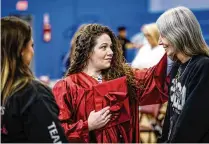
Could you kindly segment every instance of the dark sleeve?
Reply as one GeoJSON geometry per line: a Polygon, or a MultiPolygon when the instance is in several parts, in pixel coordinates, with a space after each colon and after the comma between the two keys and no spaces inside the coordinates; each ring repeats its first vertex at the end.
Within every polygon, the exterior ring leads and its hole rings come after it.
{"type": "Polygon", "coordinates": [[[169,131],[170,123],[170,102],[169,100],[167,107],[166,114],[163,125],[162,132],[162,136],[159,138],[158,138],[157,142],[159,143],[163,143],[167,141],[169,131]]]}
{"type": "Polygon", "coordinates": [[[51,93],[45,92],[44,94],[42,93],[38,93],[38,99],[36,100],[28,107],[27,114],[24,121],[24,131],[25,131],[29,141],[35,143],[39,142],[40,143],[66,143],[68,142],[65,136],[64,132],[58,119],[58,112],[59,114],[58,108],[53,97],[51,93]]]}
{"type": "Polygon", "coordinates": [[[194,142],[201,142],[201,141],[208,132],[209,128],[209,111],[208,113],[209,107],[209,61],[205,61],[207,62],[201,62],[198,67],[194,71],[192,77],[191,75],[192,78],[186,88],[187,92],[187,98],[188,98],[185,103],[182,111],[178,119],[174,128],[175,128],[172,135],[171,140],[172,143],[183,142],[191,143],[194,142]]]}

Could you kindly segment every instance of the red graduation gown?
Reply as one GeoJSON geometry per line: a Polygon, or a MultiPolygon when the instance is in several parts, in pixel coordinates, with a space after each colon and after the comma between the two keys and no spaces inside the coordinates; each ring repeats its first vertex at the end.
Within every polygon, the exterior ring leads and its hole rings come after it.
{"type": "Polygon", "coordinates": [[[127,90],[126,77],[118,78],[120,79],[113,80],[109,83],[104,81],[104,85],[100,84],[93,78],[84,73],[79,73],[71,75],[57,82],[53,89],[54,96],[57,103],[60,109],[59,118],[65,131],[65,133],[68,138],[69,142],[90,142],[107,143],[122,142],[129,143],[134,142],[139,143],[139,118],[138,105],[144,105],[160,103],[166,102],[168,98],[167,95],[168,91],[167,87],[166,78],[167,58],[165,54],[161,60],[156,66],[149,69],[138,70],[138,69],[133,70],[135,75],[135,77],[138,81],[137,83],[141,88],[137,90],[137,94],[138,98],[134,103],[129,104],[129,98],[127,95],[127,90]],[[113,114],[112,119],[104,128],[90,132],[88,130],[88,124],[87,120],[89,115],[92,110],[99,110],[106,105],[111,105],[111,110],[113,114]],[[104,95],[106,100],[104,102],[104,95]],[[103,95],[103,101],[101,96],[103,95]],[[102,102],[102,104],[98,103],[102,102]]]}

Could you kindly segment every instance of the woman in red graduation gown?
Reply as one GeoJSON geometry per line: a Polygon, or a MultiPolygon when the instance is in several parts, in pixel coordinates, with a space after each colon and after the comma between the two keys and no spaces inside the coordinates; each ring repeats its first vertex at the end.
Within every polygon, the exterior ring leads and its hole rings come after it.
{"type": "Polygon", "coordinates": [[[53,91],[55,98],[60,110],[59,118],[65,131],[65,133],[68,138],[69,142],[91,142],[104,143],[123,142],[127,143],[135,142],[139,143],[139,125],[138,106],[141,105],[160,103],[167,101],[167,88],[166,79],[167,57],[164,55],[160,62],[155,66],[149,69],[133,69],[125,63],[123,56],[121,47],[116,37],[108,27],[97,24],[89,24],[82,27],[76,34],[73,39],[75,44],[73,60],[71,61],[71,65],[66,74],[65,78],[57,82],[53,89],[53,91]]]}

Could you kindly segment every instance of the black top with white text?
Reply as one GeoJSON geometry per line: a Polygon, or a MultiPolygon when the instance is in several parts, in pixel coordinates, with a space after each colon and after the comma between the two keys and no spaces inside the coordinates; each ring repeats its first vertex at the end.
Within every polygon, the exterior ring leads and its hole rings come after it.
{"type": "Polygon", "coordinates": [[[68,142],[65,136],[63,128],[61,126],[58,118],[59,110],[50,89],[37,81],[33,81],[23,89],[17,92],[13,95],[8,97],[4,106],[1,107],[1,115],[2,113],[1,122],[1,142],[6,143],[37,143],[66,143],[68,142]]]}
{"type": "Polygon", "coordinates": [[[159,140],[159,142],[177,143],[178,142],[185,143],[183,142],[190,143],[196,143],[205,142],[203,143],[209,142],[209,58],[205,56],[199,56],[194,56],[187,62],[181,65],[175,63],[171,71],[171,81],[169,89],[169,98],[167,110],[165,119],[164,123],[162,136],[159,140]]]}

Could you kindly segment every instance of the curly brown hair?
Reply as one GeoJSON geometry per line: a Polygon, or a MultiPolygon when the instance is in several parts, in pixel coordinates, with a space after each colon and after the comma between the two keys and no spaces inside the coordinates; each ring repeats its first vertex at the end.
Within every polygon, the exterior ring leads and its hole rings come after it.
{"type": "Polygon", "coordinates": [[[82,24],[84,25],[79,26],[72,39],[71,38],[70,51],[71,51],[69,55],[69,62],[71,66],[71,63],[74,59],[74,53],[76,45],[76,39],[79,34],[83,31],[86,25],[87,24],[82,24]]]}
{"type": "Polygon", "coordinates": [[[136,99],[136,84],[132,68],[127,64],[126,63],[125,59],[123,56],[122,49],[121,45],[119,41],[112,31],[106,26],[105,26],[98,24],[87,24],[79,31],[77,33],[73,39],[75,40],[75,45],[73,53],[70,54],[75,56],[73,56],[73,61],[71,61],[71,65],[67,72],[65,76],[66,76],[77,73],[82,72],[85,67],[87,66],[87,62],[90,56],[90,55],[93,51],[94,46],[96,45],[96,41],[98,37],[105,33],[106,34],[110,36],[112,43],[112,50],[114,54],[113,55],[111,64],[110,68],[103,70],[102,71],[102,75],[105,80],[110,80],[118,78],[123,76],[127,76],[127,83],[129,96],[134,100],[136,99]]]}

